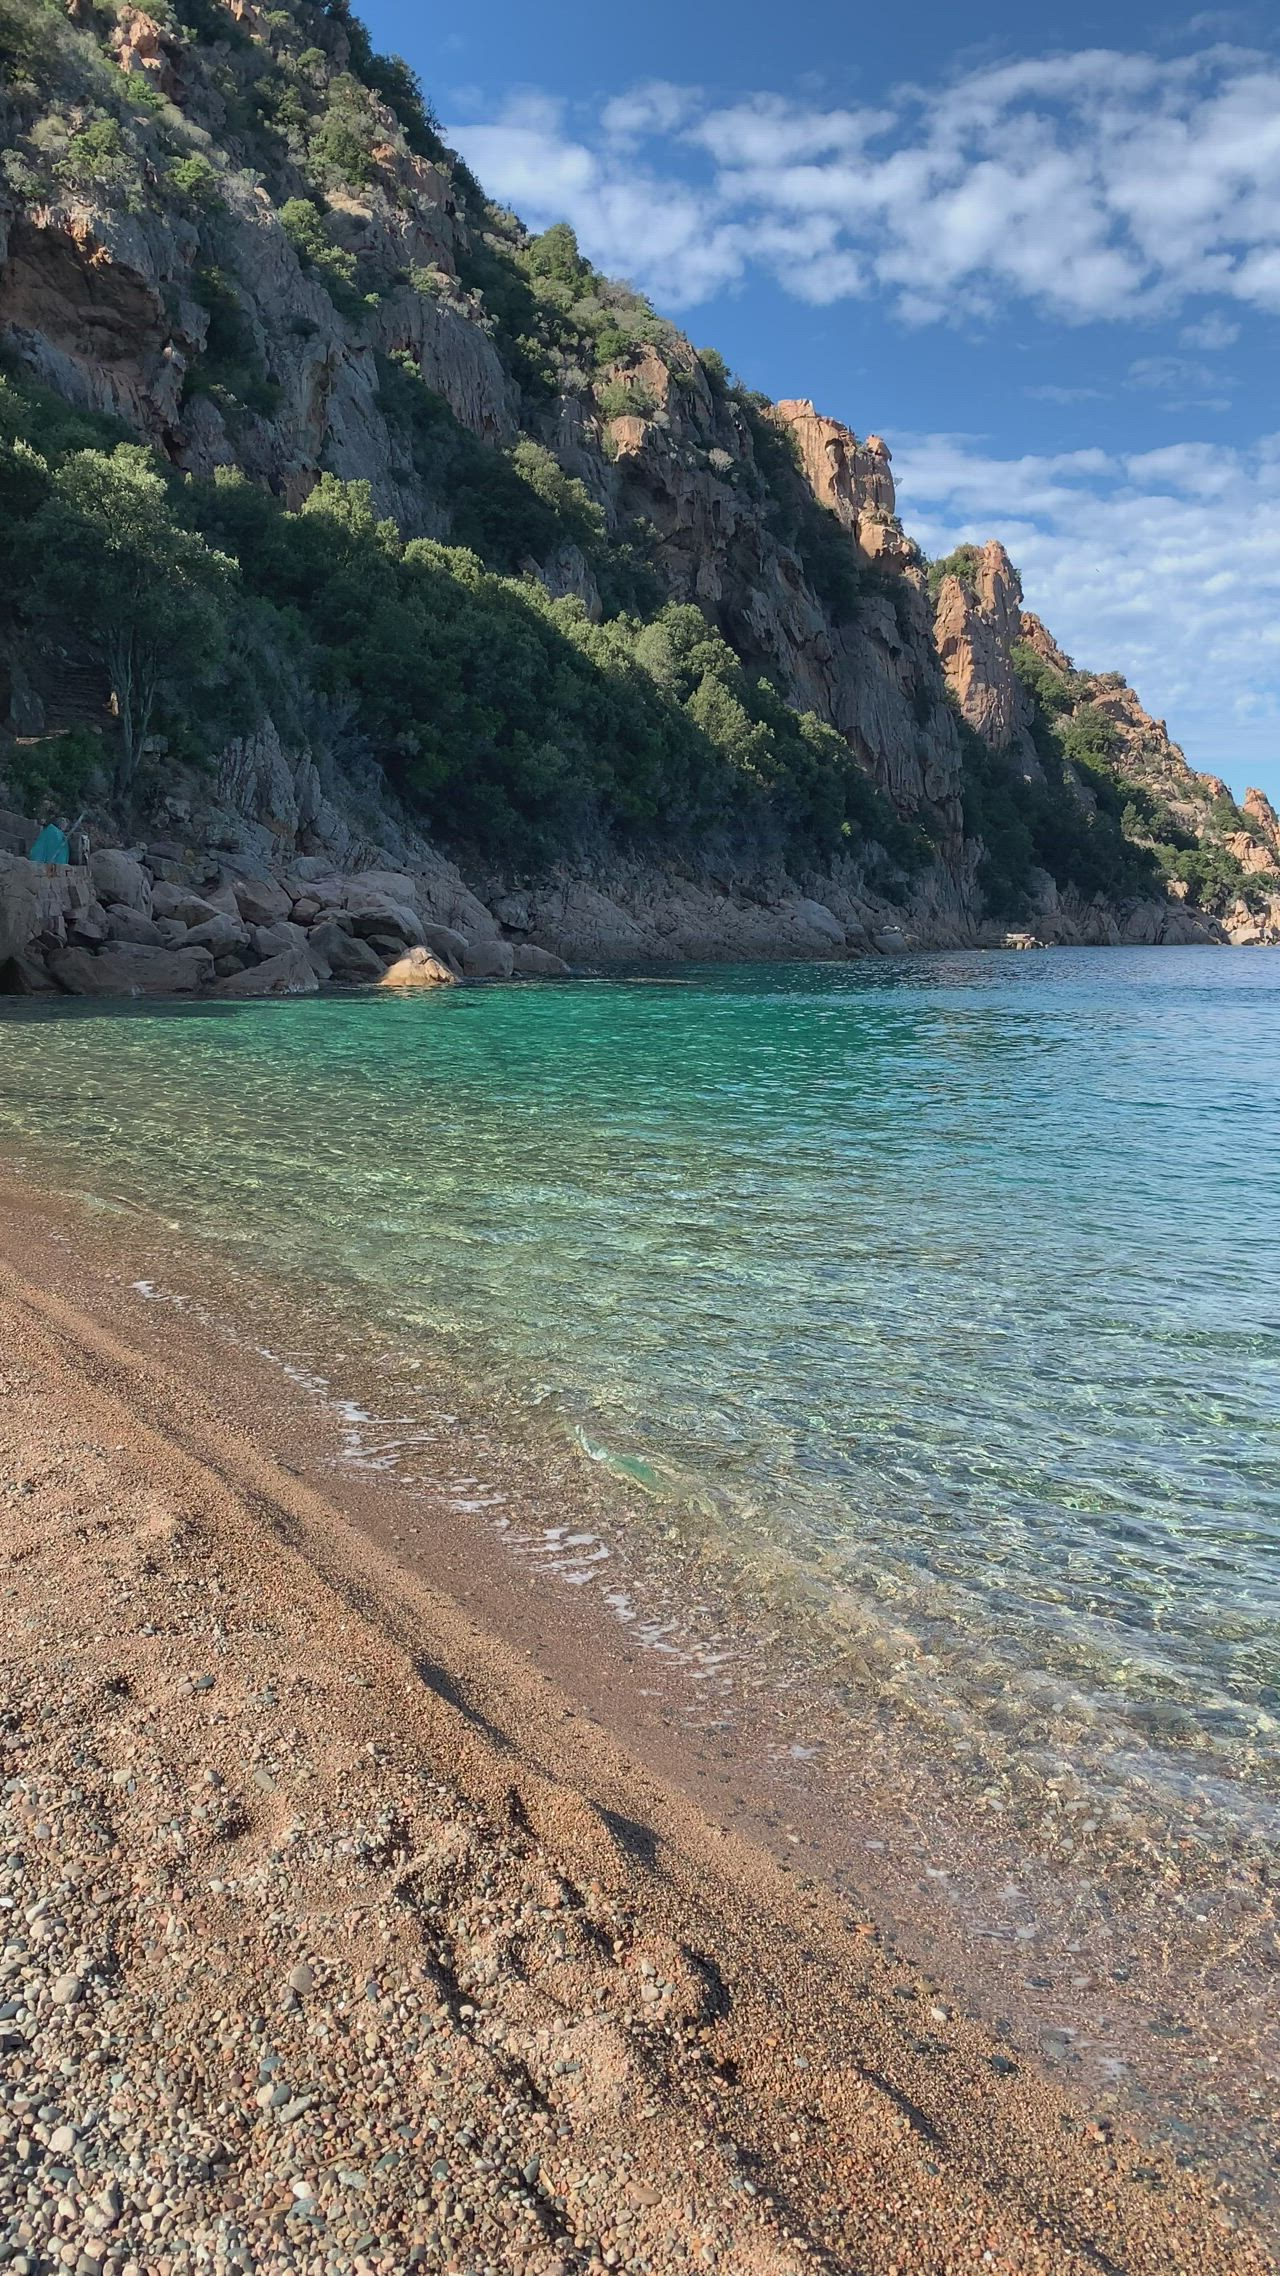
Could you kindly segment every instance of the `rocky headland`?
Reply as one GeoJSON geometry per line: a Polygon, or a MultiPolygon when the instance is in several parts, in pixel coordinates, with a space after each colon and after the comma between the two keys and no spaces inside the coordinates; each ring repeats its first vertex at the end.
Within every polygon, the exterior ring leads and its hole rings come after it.
{"type": "Polygon", "coordinates": [[[899,520],[890,453],[798,398],[772,403],[746,389],[633,292],[593,271],[564,227],[530,237],[446,148],[409,70],[378,54],[346,7],[205,0],[85,6],[11,0],[0,31],[6,156],[0,198],[0,475],[8,533],[0,555],[0,965],[8,988],[255,993],[374,978],[421,946],[468,977],[548,972],[559,961],[879,953],[944,944],[1268,941],[1280,937],[1280,824],[1266,801],[1196,772],[1121,679],[1079,672],[1024,606],[1017,573],[997,543],[928,563],[899,520]],[[41,821],[82,811],[94,846],[126,857],[127,893],[89,879],[38,880],[21,866],[41,821]]]}

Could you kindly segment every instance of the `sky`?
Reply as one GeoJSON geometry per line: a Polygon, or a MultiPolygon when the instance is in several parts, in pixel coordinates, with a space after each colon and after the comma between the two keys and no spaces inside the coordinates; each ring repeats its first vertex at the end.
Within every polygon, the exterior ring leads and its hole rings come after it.
{"type": "Polygon", "coordinates": [[[1033,607],[1084,669],[1121,670],[1198,766],[1280,798],[1280,27],[1273,6],[1177,13],[1136,0],[1065,7],[1060,0],[850,5],[847,0],[650,0],[639,14],[583,0],[487,0],[470,10],[424,11],[419,0],[363,0],[374,43],[411,61],[446,132],[492,195],[537,228],[567,218],[595,265],[635,283],[701,345],[716,345],[745,383],[776,397],[798,396],[891,447],[903,521],[931,555],[994,536],[1006,542],[1033,607]]]}

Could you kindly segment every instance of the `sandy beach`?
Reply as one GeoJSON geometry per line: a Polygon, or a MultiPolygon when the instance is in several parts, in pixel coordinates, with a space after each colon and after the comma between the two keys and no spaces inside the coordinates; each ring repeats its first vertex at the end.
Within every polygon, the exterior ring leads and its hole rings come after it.
{"type": "Polygon", "coordinates": [[[638,1764],[531,1659],[395,1562],[263,1445],[242,1402],[108,1324],[33,1277],[10,1197],[0,1273],[4,1672],[3,2218],[8,2268],[110,2275],[215,2269],[524,2272],[711,2269],[774,2276],[814,2267],[904,2276],[911,2270],[1253,2272],[1274,2265],[1203,2179],[1070,2098],[966,2015],[948,1989],[815,1883],[806,1883],[638,1764]]]}

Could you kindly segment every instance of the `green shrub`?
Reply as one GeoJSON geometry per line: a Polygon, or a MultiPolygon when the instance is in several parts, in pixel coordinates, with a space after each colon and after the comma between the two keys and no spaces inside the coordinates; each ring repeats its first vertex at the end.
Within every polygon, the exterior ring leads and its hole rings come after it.
{"type": "Polygon", "coordinates": [[[193,295],[209,315],[204,352],[189,368],[184,384],[184,396],[206,393],[227,397],[262,416],[269,416],[278,408],[281,391],[262,366],[256,339],[233,280],[213,264],[203,264],[194,270],[191,281],[193,295]]]}
{"type": "Polygon", "coordinates": [[[634,377],[615,377],[604,382],[595,389],[596,402],[601,415],[608,420],[624,417],[649,418],[658,406],[657,398],[648,384],[634,377]]]}
{"type": "Polygon", "coordinates": [[[171,0],[174,14],[182,26],[198,39],[211,45],[223,44],[233,49],[246,50],[251,46],[252,36],[247,25],[232,14],[222,0],[171,0]]]}
{"type": "Polygon", "coordinates": [[[514,447],[511,457],[514,470],[556,518],[558,525],[575,542],[588,551],[600,544],[604,536],[604,515],[579,478],[568,475],[546,447],[525,438],[514,447]]]}
{"type": "Polygon", "coordinates": [[[329,109],[310,140],[310,159],[324,186],[366,186],[375,179],[375,170],[369,137],[349,111],[329,109]]]}
{"type": "Polygon", "coordinates": [[[103,116],[71,137],[66,154],[56,169],[61,180],[72,189],[108,193],[126,193],[135,188],[138,178],[138,167],[127,147],[118,120],[103,116]]]}
{"type": "Polygon", "coordinates": [[[303,267],[316,275],[341,313],[350,318],[358,317],[363,311],[364,304],[357,288],[357,267],[355,256],[327,236],[318,208],[308,199],[291,198],[280,207],[278,218],[303,267]]]}
{"type": "Polygon", "coordinates": [[[1110,766],[1119,745],[1119,735],[1113,724],[1097,706],[1087,705],[1076,710],[1062,728],[1060,738],[1062,752],[1070,762],[1093,776],[1101,772],[1108,783],[1111,779],[1110,766]]]}
{"type": "Polygon", "coordinates": [[[724,357],[714,348],[700,348],[696,354],[714,396],[721,399],[729,392],[731,377],[724,357]]]}
{"type": "Polygon", "coordinates": [[[104,750],[102,737],[81,725],[33,743],[16,744],[0,750],[0,769],[17,797],[23,812],[42,822],[64,813],[69,817],[93,789],[96,781],[109,767],[109,756],[104,750]]]}
{"type": "Polygon", "coordinates": [[[438,119],[425,99],[419,77],[402,56],[373,53],[365,66],[363,75],[367,84],[388,103],[397,116],[409,147],[417,156],[439,163],[448,159],[449,154],[440,134],[438,119]]]}
{"type": "Polygon", "coordinates": [[[927,584],[930,597],[936,604],[942,584],[947,577],[954,577],[970,595],[977,594],[977,571],[980,559],[980,549],[971,544],[962,544],[946,556],[930,563],[927,572],[927,584]]]}
{"type": "Polygon", "coordinates": [[[206,216],[223,209],[219,172],[202,154],[194,153],[173,163],[168,170],[168,180],[176,196],[193,211],[206,216]]]}
{"type": "Polygon", "coordinates": [[[54,0],[0,0],[0,66],[6,79],[22,87],[47,82],[57,66],[66,35],[65,15],[54,0]]]}
{"type": "Polygon", "coordinates": [[[1167,880],[1184,883],[1188,890],[1188,898],[1196,905],[1214,915],[1223,915],[1233,901],[1244,896],[1248,879],[1239,861],[1224,846],[1198,844],[1191,848],[1157,847],[1156,857],[1161,873],[1167,880]]]}
{"type": "Polygon", "coordinates": [[[1215,799],[1210,809],[1210,822],[1213,829],[1222,835],[1246,834],[1258,842],[1264,842],[1257,828],[1242,811],[1228,793],[1215,799]]]}
{"type": "MultiPolygon", "coordinates": [[[[1041,710],[1050,718],[1060,716],[1070,710],[1072,698],[1064,677],[1027,642],[1018,642],[1012,647],[1011,658],[1015,672],[1041,710]]],[[[936,590],[930,586],[936,600],[936,590]]]]}
{"type": "Polygon", "coordinates": [[[455,538],[492,567],[513,572],[529,557],[540,563],[568,542],[592,552],[604,535],[603,515],[581,482],[566,474],[549,451],[526,437],[509,452],[482,442],[459,424],[445,401],[427,388],[410,356],[379,360],[379,393],[384,413],[408,438],[418,472],[450,513],[455,538]]]}

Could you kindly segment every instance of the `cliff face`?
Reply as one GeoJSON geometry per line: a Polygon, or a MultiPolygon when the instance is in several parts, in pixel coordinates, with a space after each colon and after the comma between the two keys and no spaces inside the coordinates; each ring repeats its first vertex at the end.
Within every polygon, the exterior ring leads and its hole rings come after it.
{"type": "MultiPolygon", "coordinates": [[[[295,860],[444,871],[439,842],[457,849],[493,923],[518,940],[579,948],[672,953],[712,945],[764,951],[772,935],[804,952],[914,939],[1001,938],[1008,920],[987,903],[972,792],[975,736],[1025,783],[1043,783],[1046,751],[1018,653],[1028,648],[1114,730],[1117,771],[1162,796],[1186,835],[1234,844],[1241,873],[1260,878],[1280,843],[1259,808],[1223,839],[1220,806],[1121,682],[1083,680],[1023,609],[1017,571],[994,543],[934,576],[898,520],[889,449],[819,414],[810,401],[752,398],[643,303],[588,269],[565,231],[531,241],[445,150],[404,66],[376,56],[346,8],[314,1],[168,0],[157,9],[13,0],[0,189],[0,338],[11,357],[68,403],[115,419],[198,485],[238,472],[296,514],[328,482],[359,486],[404,539],[461,544],[579,612],[559,620],[595,668],[618,669],[616,625],[642,669],[752,785],[753,836],[735,822],[675,848],[620,839],[601,805],[552,865],[489,854],[443,790],[415,812],[422,733],[373,728],[365,666],[343,694],[356,725],[321,745],[305,726],[317,703],[295,683],[292,729],[271,697],[194,771],[175,733],[152,738],[160,781],[149,817],[98,795],[98,834],[125,823],[163,846],[195,839],[235,863],[295,860]],[[851,763],[883,803],[807,842],[795,810],[817,800],[804,755],[829,809],[831,772],[851,763]],[[692,604],[725,645],[697,662],[673,606],[692,604]]],[[[2,638],[10,733],[20,744],[86,720],[112,738],[120,700],[75,621],[48,635],[19,594],[2,638]]],[[[1029,892],[1056,938],[1149,937],[1193,923],[1155,877],[1118,904],[1040,869],[1029,892]]],[[[448,572],[472,590],[475,573],[459,554],[448,572]]],[[[1090,785],[1066,767],[1089,814],[1090,785]]]]}
{"type": "Polygon", "coordinates": [[[999,541],[990,541],[958,572],[947,573],[940,581],[935,606],[934,635],[944,674],[964,719],[994,749],[1014,753],[1026,769],[1038,775],[1039,765],[1031,735],[1032,707],[1014,664],[1014,648],[1023,636],[1022,582],[999,541]]]}

